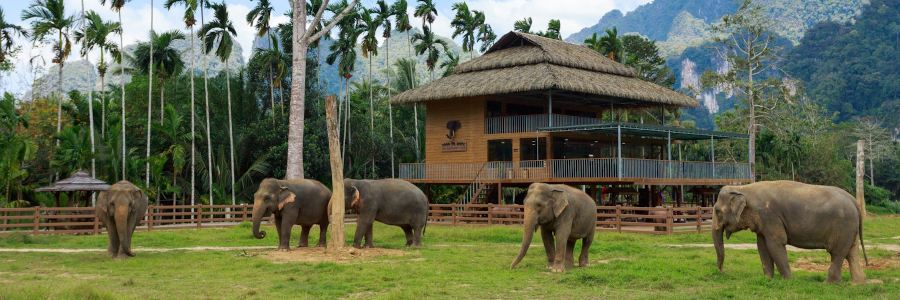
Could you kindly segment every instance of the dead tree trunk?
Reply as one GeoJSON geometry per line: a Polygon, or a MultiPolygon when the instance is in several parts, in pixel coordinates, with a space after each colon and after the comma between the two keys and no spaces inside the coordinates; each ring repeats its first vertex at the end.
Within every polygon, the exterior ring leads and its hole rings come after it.
{"type": "Polygon", "coordinates": [[[344,232],[344,212],[345,208],[344,203],[343,168],[342,154],[340,148],[339,134],[337,128],[337,116],[335,98],[333,95],[326,97],[326,109],[327,131],[332,182],[332,195],[329,208],[330,236],[327,242],[327,248],[329,251],[340,250],[345,245],[344,232]]]}
{"type": "Polygon", "coordinates": [[[858,140],[857,145],[856,175],[856,196],[858,204],[863,217],[866,215],[866,210],[864,198],[864,185],[865,167],[864,148],[865,140],[858,140]]]}

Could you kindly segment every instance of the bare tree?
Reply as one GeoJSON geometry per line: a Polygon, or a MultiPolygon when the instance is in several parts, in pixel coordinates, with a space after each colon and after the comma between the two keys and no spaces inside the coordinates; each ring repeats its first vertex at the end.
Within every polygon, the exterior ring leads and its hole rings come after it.
{"type": "Polygon", "coordinates": [[[858,125],[853,132],[854,136],[861,140],[865,140],[865,157],[869,163],[869,176],[871,185],[875,186],[874,167],[874,161],[879,160],[891,153],[892,140],[889,131],[883,127],[881,121],[870,118],[859,118],[858,125]]]}
{"type": "Polygon", "coordinates": [[[290,108],[286,178],[304,178],[303,161],[303,141],[304,129],[306,56],[309,45],[319,39],[326,34],[352,10],[357,6],[359,0],[354,0],[342,11],[331,19],[329,23],[320,29],[318,26],[328,5],[329,0],[324,0],[310,23],[307,20],[306,1],[291,0],[293,32],[292,37],[292,63],[290,108]]]}

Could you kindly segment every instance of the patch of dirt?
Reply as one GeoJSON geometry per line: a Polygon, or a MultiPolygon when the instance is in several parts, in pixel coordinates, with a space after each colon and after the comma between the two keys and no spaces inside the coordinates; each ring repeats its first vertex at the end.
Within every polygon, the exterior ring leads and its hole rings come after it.
{"type": "Polygon", "coordinates": [[[615,261],[627,261],[631,260],[630,258],[618,257],[617,258],[613,258],[597,260],[591,261],[591,263],[596,264],[608,264],[615,261]]]}
{"type": "MultiPolygon", "coordinates": [[[[793,263],[791,263],[791,268],[817,272],[827,272],[831,264],[826,260],[821,260],[823,259],[816,260],[808,258],[799,258],[793,263]]],[[[868,266],[864,266],[864,270],[879,270],[900,268],[900,253],[896,253],[895,255],[889,258],[870,258],[868,266]]],[[[841,270],[849,270],[849,265],[845,259],[841,270]]]]}
{"type": "Polygon", "coordinates": [[[361,249],[347,248],[336,251],[328,251],[324,248],[316,247],[312,248],[293,248],[290,252],[276,251],[266,251],[257,253],[262,257],[276,263],[315,262],[328,262],[347,263],[363,261],[383,256],[404,256],[406,252],[396,249],[374,248],[361,249]]]}
{"type": "MultiPolygon", "coordinates": [[[[900,252],[900,245],[886,244],[866,244],[866,249],[877,249],[891,251],[900,252]]],[[[758,245],[754,244],[748,243],[729,244],[728,243],[724,244],[725,249],[746,250],[756,250],[758,245]]],[[[695,243],[693,244],[666,244],[665,247],[684,248],[712,248],[714,244],[707,244],[695,243]]],[[[819,249],[802,249],[788,245],[786,250],[793,252],[799,252],[814,251],[819,249]]]]}

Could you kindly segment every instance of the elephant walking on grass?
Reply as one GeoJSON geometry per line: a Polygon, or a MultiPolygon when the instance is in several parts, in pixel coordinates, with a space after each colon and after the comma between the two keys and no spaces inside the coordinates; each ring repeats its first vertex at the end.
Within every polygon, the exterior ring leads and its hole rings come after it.
{"type": "Polygon", "coordinates": [[[257,191],[254,195],[254,202],[252,220],[253,224],[252,228],[254,237],[261,239],[266,236],[265,231],[258,230],[262,219],[274,213],[274,223],[279,239],[279,250],[289,251],[290,245],[291,232],[293,225],[301,225],[302,230],[298,247],[307,247],[309,234],[313,225],[319,225],[320,234],[317,246],[321,247],[325,246],[329,221],[327,215],[331,192],[328,188],[318,181],[306,179],[281,180],[269,178],[261,182],[257,191]]]}
{"type": "Polygon", "coordinates": [[[131,249],[132,237],[136,227],[144,217],[148,206],[148,197],[138,187],[127,181],[122,180],[112,185],[109,190],[100,192],[95,206],[97,218],[106,226],[109,240],[108,252],[111,257],[117,258],[131,257],[135,256],[131,249]]]}
{"type": "Polygon", "coordinates": [[[748,229],[757,234],[757,245],[765,276],[772,278],[775,266],[784,279],[792,278],[785,245],[808,249],[826,249],[831,256],[831,264],[826,282],[837,282],[841,280],[841,269],[844,260],[848,260],[852,281],[856,283],[865,283],[865,275],[860,265],[858,242],[862,247],[864,258],[865,252],[862,237],[862,219],[861,212],[853,196],[838,187],[812,185],[790,181],[768,181],[739,186],[725,186],[720,191],[714,208],[712,236],[717,254],[717,266],[721,272],[724,258],[723,232],[727,239],[736,231],[748,229]]]}
{"type": "Polygon", "coordinates": [[[520,252],[510,267],[515,267],[522,259],[528,251],[534,233],[540,225],[541,234],[549,266],[552,272],[562,272],[567,268],[573,267],[574,253],[574,247],[577,240],[582,239],[582,245],[581,252],[578,265],[582,267],[588,265],[588,255],[590,246],[593,240],[596,224],[596,204],[589,196],[582,191],[566,185],[553,185],[541,183],[533,183],[529,187],[524,203],[524,234],[520,252]]]}
{"type": "Polygon", "coordinates": [[[354,247],[360,248],[363,237],[365,237],[365,248],[373,247],[372,227],[375,220],[385,224],[398,226],[402,228],[406,236],[406,246],[421,246],[421,238],[425,230],[428,212],[428,200],[424,193],[416,186],[406,181],[397,179],[365,180],[345,179],[345,207],[355,209],[359,213],[354,239],[354,247]]]}

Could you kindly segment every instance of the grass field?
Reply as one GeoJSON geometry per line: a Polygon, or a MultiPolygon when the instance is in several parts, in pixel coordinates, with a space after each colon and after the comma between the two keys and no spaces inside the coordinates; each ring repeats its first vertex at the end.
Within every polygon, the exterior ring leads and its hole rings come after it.
{"type": "MultiPolygon", "coordinates": [[[[428,226],[422,249],[403,248],[403,234],[399,228],[380,225],[374,229],[375,246],[399,250],[403,255],[378,257],[347,262],[275,262],[269,259],[273,250],[255,250],[142,252],[139,247],[166,248],[205,246],[275,246],[274,229],[269,227],[270,236],[260,241],[251,237],[249,223],[229,228],[207,229],[184,229],[135,233],[136,258],[114,261],[101,252],[67,253],[0,253],[0,299],[120,299],[250,298],[269,299],[300,298],[418,299],[425,298],[541,298],[564,299],[603,298],[868,298],[897,299],[900,292],[900,231],[900,217],[877,216],[867,219],[865,234],[870,259],[875,265],[866,269],[867,277],[877,283],[851,286],[848,271],[844,268],[844,282],[836,285],[824,284],[825,272],[814,269],[827,266],[828,257],[824,250],[790,253],[794,279],[789,281],[764,278],[755,248],[747,250],[727,249],[724,274],[715,269],[715,255],[712,248],[678,247],[671,245],[710,244],[709,234],[690,234],[659,236],[599,232],[591,249],[590,266],[571,270],[563,274],[549,273],[545,267],[545,255],[537,235],[523,264],[512,270],[507,267],[517,253],[522,229],[517,226],[428,226]]],[[[106,236],[48,236],[0,235],[0,248],[55,248],[78,249],[105,248],[106,236]]],[[[755,243],[755,236],[748,232],[740,232],[725,244],[755,243]]],[[[299,228],[295,227],[292,245],[296,244],[299,228]]],[[[350,225],[347,231],[350,238],[354,227],[350,225]]]]}

